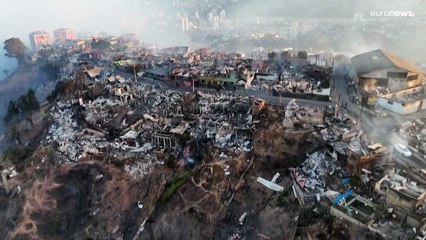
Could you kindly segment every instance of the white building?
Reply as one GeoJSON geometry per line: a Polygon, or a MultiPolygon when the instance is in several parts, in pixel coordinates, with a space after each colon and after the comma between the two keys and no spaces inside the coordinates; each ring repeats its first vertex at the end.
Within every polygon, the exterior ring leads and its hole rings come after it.
{"type": "Polygon", "coordinates": [[[377,99],[377,104],[383,108],[387,109],[400,114],[409,114],[426,108],[426,100],[424,90],[422,85],[424,78],[424,72],[414,64],[391,53],[380,49],[372,51],[355,56],[351,59],[352,64],[357,74],[359,86],[365,93],[365,97],[369,99],[377,99]]]}
{"type": "Polygon", "coordinates": [[[358,12],[354,14],[354,18],[353,19],[354,23],[359,23],[364,21],[364,18],[363,13],[358,12]]]}

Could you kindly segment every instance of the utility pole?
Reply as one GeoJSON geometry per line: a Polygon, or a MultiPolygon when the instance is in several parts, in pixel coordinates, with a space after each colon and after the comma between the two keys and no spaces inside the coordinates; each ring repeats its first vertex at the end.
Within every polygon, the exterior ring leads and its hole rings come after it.
{"type": "Polygon", "coordinates": [[[359,126],[361,126],[362,118],[363,107],[364,105],[365,104],[361,103],[361,107],[359,117],[359,126]]]}
{"type": "Polygon", "coordinates": [[[133,67],[134,71],[134,79],[136,83],[137,81],[136,70],[136,66],[134,63],[133,67]]]}
{"type": "Polygon", "coordinates": [[[282,100],[282,94],[280,88],[279,91],[279,102],[281,106],[282,100]]]}

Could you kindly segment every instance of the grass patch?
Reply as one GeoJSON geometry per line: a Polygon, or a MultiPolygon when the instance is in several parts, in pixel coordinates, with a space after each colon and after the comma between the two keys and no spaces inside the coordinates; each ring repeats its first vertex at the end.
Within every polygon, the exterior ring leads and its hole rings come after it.
{"type": "Polygon", "coordinates": [[[162,194],[161,199],[160,197],[161,202],[164,202],[170,200],[172,196],[176,193],[177,189],[184,185],[189,179],[192,175],[192,172],[188,170],[185,170],[173,178],[171,182],[167,185],[162,194]]]}

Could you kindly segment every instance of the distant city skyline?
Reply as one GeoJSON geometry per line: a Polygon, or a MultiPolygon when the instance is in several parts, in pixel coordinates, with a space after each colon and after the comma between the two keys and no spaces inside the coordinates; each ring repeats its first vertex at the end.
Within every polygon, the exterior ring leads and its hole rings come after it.
{"type": "Polygon", "coordinates": [[[109,32],[118,35],[150,28],[149,24],[144,26],[150,17],[157,14],[172,17],[180,12],[189,16],[201,11],[208,11],[219,3],[226,7],[226,17],[231,18],[236,16],[249,18],[261,14],[271,13],[271,15],[278,13],[289,16],[289,8],[295,7],[290,12],[296,16],[303,16],[307,15],[316,16],[329,16],[334,14],[338,17],[343,15],[352,18],[355,13],[364,11],[364,16],[370,11],[399,10],[411,10],[417,13],[426,11],[426,5],[417,0],[394,1],[396,0],[379,0],[374,1],[360,0],[339,1],[335,0],[324,0],[322,5],[318,7],[315,0],[301,0],[296,3],[286,0],[276,0],[218,1],[200,1],[180,0],[179,6],[173,6],[173,1],[159,0],[155,1],[141,0],[128,0],[114,1],[92,0],[88,1],[82,0],[65,1],[49,0],[41,0],[37,1],[29,0],[3,0],[0,12],[0,19],[3,23],[0,38],[15,36],[28,42],[28,33],[40,30],[50,32],[62,27],[69,28],[85,32],[97,30],[109,32]]]}
{"type": "MultiPolygon", "coordinates": [[[[116,36],[128,33],[138,33],[144,42],[158,43],[161,47],[168,44],[184,44],[190,37],[190,29],[200,17],[208,22],[209,14],[214,8],[218,10],[216,19],[211,15],[210,27],[216,30],[229,25],[227,21],[232,21],[238,18],[250,21],[263,16],[274,17],[278,16],[285,17],[292,17],[296,16],[305,17],[309,16],[338,17],[345,16],[349,19],[355,18],[360,20],[369,16],[369,11],[385,11],[389,10],[406,11],[415,11],[416,17],[426,13],[426,1],[416,0],[348,0],[344,1],[338,0],[323,0],[321,5],[317,5],[317,0],[300,0],[296,2],[289,0],[177,0],[124,0],[116,1],[92,0],[88,1],[84,0],[63,1],[57,0],[2,0],[2,6],[0,10],[0,19],[3,23],[0,38],[1,42],[10,37],[19,37],[30,50],[29,33],[36,31],[45,31],[53,35],[53,31],[59,28],[69,28],[75,30],[78,35],[88,36],[89,33],[98,33],[103,31],[116,36]],[[168,37],[172,32],[173,38],[168,37]],[[224,12],[220,15],[222,8],[224,12]]],[[[3,52],[0,57],[0,70],[11,68],[12,61],[4,57],[3,52]]]]}
{"type": "Polygon", "coordinates": [[[133,18],[137,19],[138,15],[136,9],[125,5],[131,1],[125,0],[121,4],[113,3],[107,1],[99,0],[84,1],[84,0],[65,1],[47,0],[36,1],[28,0],[21,0],[17,1],[5,0],[2,4],[0,11],[0,20],[9,24],[2,25],[2,32],[0,38],[4,39],[10,37],[15,36],[20,38],[26,43],[28,43],[28,34],[38,30],[50,32],[62,27],[75,29],[79,31],[91,31],[93,30],[117,32],[118,34],[128,32],[125,26],[126,18],[133,18]]]}

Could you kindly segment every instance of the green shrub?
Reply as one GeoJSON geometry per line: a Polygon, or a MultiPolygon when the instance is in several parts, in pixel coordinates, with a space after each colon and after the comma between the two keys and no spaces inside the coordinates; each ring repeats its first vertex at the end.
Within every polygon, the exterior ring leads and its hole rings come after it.
{"type": "Polygon", "coordinates": [[[18,146],[18,145],[9,148],[0,155],[0,161],[7,160],[11,162],[16,165],[20,165],[23,164],[23,161],[32,155],[34,151],[34,148],[27,146],[18,146]]]}
{"type": "Polygon", "coordinates": [[[9,103],[6,115],[4,118],[4,122],[7,123],[11,122],[15,117],[20,116],[24,116],[33,111],[37,110],[39,107],[39,103],[36,98],[35,93],[31,88],[25,95],[21,95],[16,101],[9,101],[9,103]]]}
{"type": "Polygon", "coordinates": [[[171,169],[174,169],[176,166],[176,156],[172,154],[170,154],[166,156],[166,166],[171,169]]]}
{"type": "Polygon", "coordinates": [[[63,82],[58,82],[55,87],[55,88],[51,93],[48,97],[47,95],[47,101],[50,103],[54,102],[59,96],[63,95],[64,91],[64,86],[63,82]]]}
{"type": "Polygon", "coordinates": [[[173,179],[167,186],[164,190],[160,199],[162,203],[167,201],[176,193],[177,189],[184,185],[189,179],[192,175],[192,172],[187,170],[186,170],[176,175],[173,179]]]}

